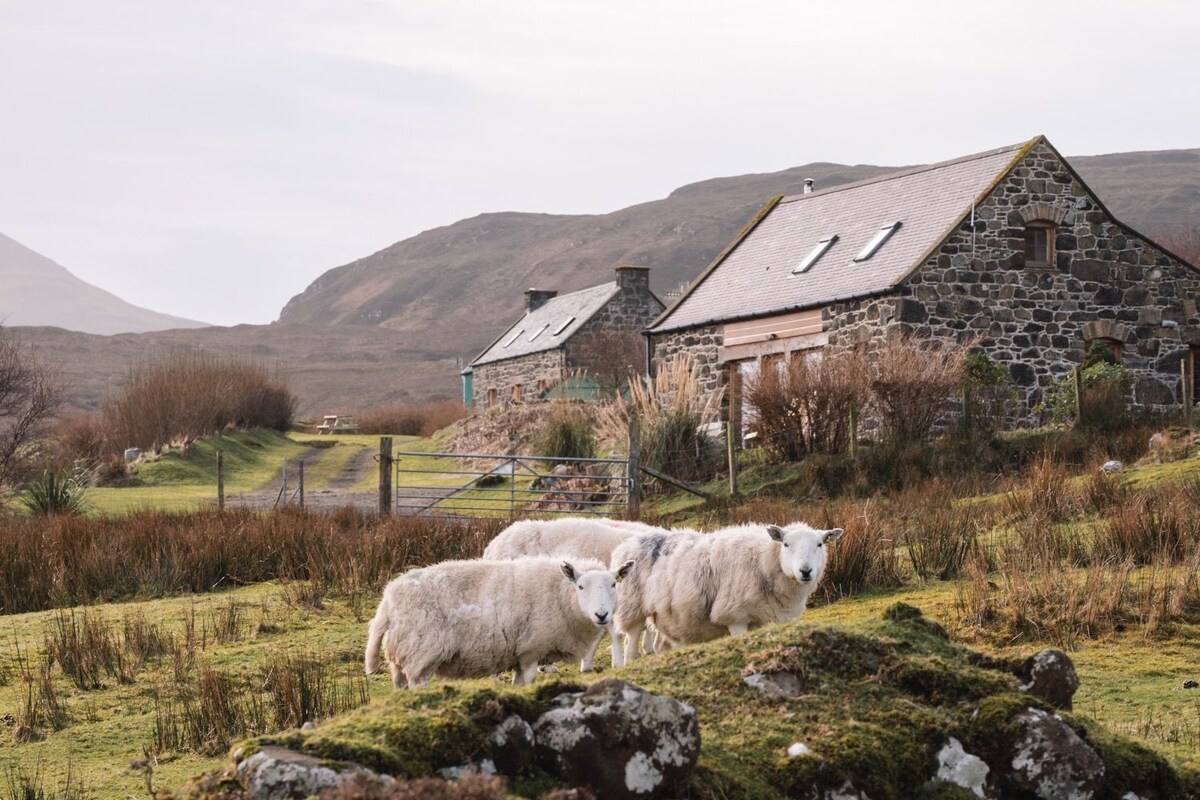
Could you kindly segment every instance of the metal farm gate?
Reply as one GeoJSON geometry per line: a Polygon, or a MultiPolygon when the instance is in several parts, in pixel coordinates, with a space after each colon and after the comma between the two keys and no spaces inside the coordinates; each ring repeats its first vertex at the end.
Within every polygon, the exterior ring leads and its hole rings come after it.
{"type": "Polygon", "coordinates": [[[630,503],[632,479],[630,460],[609,458],[583,458],[451,453],[397,452],[395,456],[395,488],[394,507],[397,514],[444,517],[519,516],[526,514],[608,516],[624,511],[630,503]]]}

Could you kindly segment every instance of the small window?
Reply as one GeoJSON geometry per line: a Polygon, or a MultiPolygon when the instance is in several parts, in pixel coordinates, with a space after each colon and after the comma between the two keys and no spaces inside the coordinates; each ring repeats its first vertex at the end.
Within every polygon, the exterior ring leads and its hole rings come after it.
{"type": "Polygon", "coordinates": [[[867,260],[873,256],[901,225],[901,221],[896,221],[879,229],[873,237],[862,250],[852,261],[859,262],[867,260]]]}
{"type": "Polygon", "coordinates": [[[489,409],[495,406],[497,401],[497,390],[494,388],[489,388],[487,391],[487,405],[489,409]]]}
{"type": "Polygon", "coordinates": [[[530,342],[535,340],[549,327],[549,323],[546,323],[528,338],[530,342]]]}
{"type": "Polygon", "coordinates": [[[815,264],[839,238],[836,234],[819,241],[816,246],[812,249],[799,265],[792,270],[792,274],[799,274],[805,272],[815,264]]]}
{"type": "Polygon", "coordinates": [[[524,329],[520,329],[507,340],[502,346],[503,348],[507,348],[517,341],[518,338],[524,333],[524,329]]]}
{"type": "Polygon", "coordinates": [[[1123,345],[1119,340],[1107,338],[1098,338],[1088,341],[1086,349],[1085,363],[1092,363],[1099,361],[1121,364],[1123,360],[1123,345]]]}
{"type": "Polygon", "coordinates": [[[523,384],[515,384],[512,389],[512,401],[518,403],[523,402],[524,397],[523,392],[523,384]]]}
{"type": "Polygon", "coordinates": [[[1026,264],[1048,265],[1052,263],[1053,253],[1053,242],[1054,230],[1051,225],[1043,223],[1030,223],[1025,227],[1024,242],[1026,264]]]}
{"type": "Polygon", "coordinates": [[[560,324],[553,332],[552,336],[559,336],[575,319],[574,315],[560,324]]]}

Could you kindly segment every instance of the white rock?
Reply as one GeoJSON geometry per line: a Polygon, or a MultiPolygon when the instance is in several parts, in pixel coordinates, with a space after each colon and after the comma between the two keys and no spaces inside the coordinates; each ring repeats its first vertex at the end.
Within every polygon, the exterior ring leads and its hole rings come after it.
{"type": "Polygon", "coordinates": [[[800,742],[796,742],[789,746],[787,753],[789,757],[797,757],[810,754],[811,750],[804,744],[800,742]]]}
{"type": "Polygon", "coordinates": [[[938,753],[938,771],[935,777],[941,781],[952,783],[973,793],[980,798],[985,797],[984,788],[989,770],[988,765],[981,759],[965,751],[960,741],[951,736],[949,742],[938,753]]]}
{"type": "Polygon", "coordinates": [[[1123,461],[1115,460],[1108,460],[1099,468],[1106,473],[1113,473],[1121,471],[1124,467],[1123,461]]]}

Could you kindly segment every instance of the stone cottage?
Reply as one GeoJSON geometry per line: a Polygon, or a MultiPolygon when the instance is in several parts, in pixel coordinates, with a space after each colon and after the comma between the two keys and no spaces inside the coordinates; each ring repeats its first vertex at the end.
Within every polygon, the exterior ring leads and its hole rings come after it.
{"type": "Polygon", "coordinates": [[[770,200],[677,301],[648,328],[654,363],[663,363],[686,351],[697,360],[701,381],[710,392],[728,388],[726,403],[736,417],[743,380],[771,361],[868,345],[897,332],[958,342],[975,339],[988,355],[1008,366],[1021,399],[1018,422],[1031,424],[1044,391],[1081,361],[1090,342],[1103,339],[1137,376],[1133,400],[1146,406],[1171,406],[1182,402],[1181,358],[1194,387],[1200,339],[1200,271],[1117,220],[1044,136],[1024,143],[857,183],[770,200]]]}
{"type": "MultiPolygon", "coordinates": [[[[584,366],[580,359],[580,346],[593,334],[619,332],[638,333],[663,312],[665,306],[649,289],[649,266],[617,265],[615,281],[559,296],[556,292],[534,289],[526,290],[526,313],[474,359],[463,373],[465,403],[474,411],[481,411],[503,402],[523,402],[543,398],[553,389],[584,366]]],[[[636,367],[643,367],[646,361],[644,350],[636,355],[636,367]]]]}

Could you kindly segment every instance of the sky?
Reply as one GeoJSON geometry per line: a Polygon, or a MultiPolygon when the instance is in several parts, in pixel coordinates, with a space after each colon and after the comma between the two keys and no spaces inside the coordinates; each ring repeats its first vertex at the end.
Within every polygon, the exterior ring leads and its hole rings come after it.
{"type": "Polygon", "coordinates": [[[1051,0],[987,3],[933,0],[881,1],[523,0],[0,0],[0,231],[58,262],[83,279],[148,308],[217,324],[270,323],[286,302],[324,272],[427,229],[490,211],[601,213],[664,196],[677,186],[717,176],[772,171],[816,161],[900,165],[938,161],[1046,134],[1065,155],[1200,147],[1200,4],[1190,0],[1051,0]]]}

